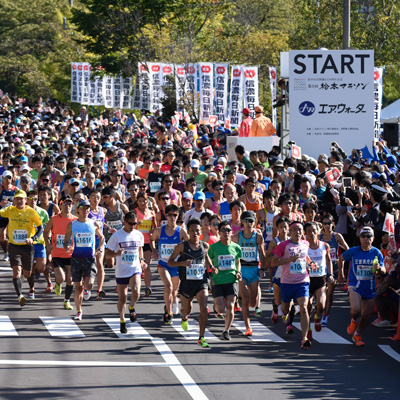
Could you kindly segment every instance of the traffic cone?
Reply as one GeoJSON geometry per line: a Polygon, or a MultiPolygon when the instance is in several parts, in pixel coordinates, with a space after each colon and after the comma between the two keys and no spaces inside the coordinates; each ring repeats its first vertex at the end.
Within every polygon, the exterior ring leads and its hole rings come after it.
{"type": "Polygon", "coordinates": [[[399,308],[398,319],[397,326],[397,330],[395,336],[389,338],[392,339],[394,341],[400,341],[400,305],[399,308]]]}

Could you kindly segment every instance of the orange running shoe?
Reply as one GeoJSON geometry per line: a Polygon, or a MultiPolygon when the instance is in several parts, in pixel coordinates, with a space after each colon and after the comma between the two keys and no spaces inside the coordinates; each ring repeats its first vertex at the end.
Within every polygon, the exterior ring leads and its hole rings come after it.
{"type": "Polygon", "coordinates": [[[353,341],[356,345],[357,346],[364,346],[364,342],[362,340],[361,335],[354,335],[352,339],[353,341]]]}
{"type": "Polygon", "coordinates": [[[245,336],[252,336],[252,328],[248,328],[245,333],[245,336]]]}
{"type": "Polygon", "coordinates": [[[347,333],[350,335],[354,335],[358,323],[352,319],[351,320],[351,321],[347,328],[347,333]]]}

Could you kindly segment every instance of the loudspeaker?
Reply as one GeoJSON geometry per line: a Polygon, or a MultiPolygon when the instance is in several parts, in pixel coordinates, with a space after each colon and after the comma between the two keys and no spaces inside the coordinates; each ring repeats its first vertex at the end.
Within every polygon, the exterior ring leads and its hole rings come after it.
{"type": "Polygon", "coordinates": [[[391,147],[395,146],[400,147],[400,131],[399,127],[400,127],[399,123],[384,123],[383,126],[383,138],[387,143],[389,147],[391,147]]]}

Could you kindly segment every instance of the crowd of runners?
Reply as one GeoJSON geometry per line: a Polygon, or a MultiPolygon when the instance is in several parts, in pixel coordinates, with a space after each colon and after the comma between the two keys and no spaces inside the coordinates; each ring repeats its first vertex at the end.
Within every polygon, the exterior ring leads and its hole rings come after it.
{"type": "MultiPolygon", "coordinates": [[[[224,321],[222,339],[231,340],[230,329],[236,313],[241,311],[246,328],[245,336],[252,336],[251,317],[261,318],[265,294],[261,292],[260,279],[266,279],[273,294],[272,323],[278,323],[280,316],[288,334],[293,334],[294,314],[301,313],[301,349],[309,348],[312,341],[312,326],[317,333],[328,325],[336,284],[343,284],[349,294],[351,318],[347,330],[357,347],[364,345],[361,335],[374,311],[379,313],[373,325],[381,327],[397,324],[399,302],[397,252],[400,241],[399,208],[400,154],[390,150],[383,140],[372,142],[373,155],[369,158],[356,148],[348,157],[336,142],[316,159],[303,154],[301,160],[286,156],[280,147],[250,152],[240,145],[235,148],[236,160],[229,159],[226,149],[226,136],[239,134],[237,130],[180,122],[174,127],[168,118],[103,115],[97,119],[83,107],[77,115],[70,109],[53,102],[16,103],[14,98],[2,97],[0,112],[0,175],[2,179],[0,198],[0,244],[13,272],[13,284],[20,306],[35,298],[35,284],[42,273],[47,283],[47,290],[64,299],[59,304],[74,313],[75,321],[83,318],[85,301],[93,297],[100,302],[107,294],[104,288],[105,268],[114,268],[121,333],[128,333],[126,303],[130,321],[134,322],[146,311],[144,302],[137,316],[137,304],[140,296],[153,296],[152,281],[157,273],[164,284],[163,324],[171,324],[174,315],[180,315],[182,330],[190,330],[189,318],[195,298],[200,308],[198,345],[209,347],[204,335],[210,313],[224,321]],[[387,228],[391,215],[396,223],[394,236],[387,228]]],[[[251,125],[246,108],[242,117],[251,125]]]]}

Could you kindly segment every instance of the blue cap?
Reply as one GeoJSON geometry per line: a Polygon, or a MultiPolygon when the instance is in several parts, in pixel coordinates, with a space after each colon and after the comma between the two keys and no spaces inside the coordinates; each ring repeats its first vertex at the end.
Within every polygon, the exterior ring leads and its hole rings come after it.
{"type": "Polygon", "coordinates": [[[202,192],[196,192],[194,195],[194,200],[205,200],[205,194],[202,192]]]}
{"type": "Polygon", "coordinates": [[[24,156],[21,156],[20,159],[22,162],[28,162],[28,157],[24,156]]]}
{"type": "Polygon", "coordinates": [[[76,183],[78,183],[80,186],[81,181],[75,178],[71,178],[69,181],[69,183],[70,185],[76,183]]]}
{"type": "Polygon", "coordinates": [[[112,146],[110,142],[105,142],[103,146],[103,147],[107,147],[107,148],[112,146]]]}
{"type": "Polygon", "coordinates": [[[201,139],[201,140],[205,142],[209,142],[209,139],[207,135],[203,135],[201,139]]]}
{"type": "Polygon", "coordinates": [[[377,172],[375,172],[372,176],[373,179],[379,179],[381,175],[382,174],[380,174],[377,172]]]}
{"type": "Polygon", "coordinates": [[[87,200],[81,200],[83,201],[79,201],[77,205],[77,208],[85,207],[87,207],[85,206],[90,207],[90,202],[87,200]]]}

